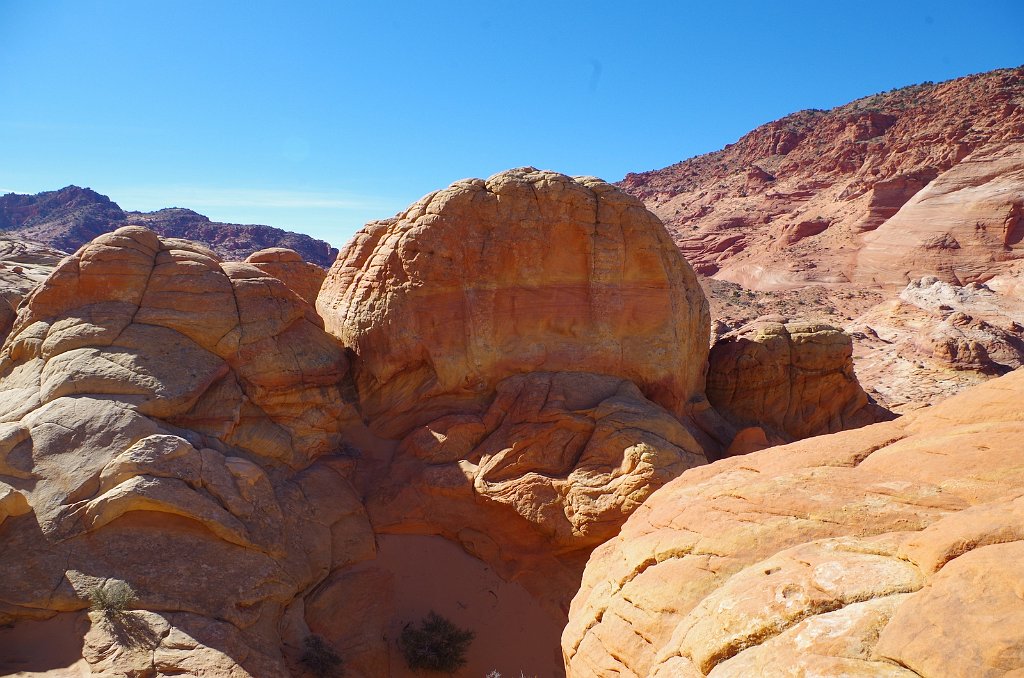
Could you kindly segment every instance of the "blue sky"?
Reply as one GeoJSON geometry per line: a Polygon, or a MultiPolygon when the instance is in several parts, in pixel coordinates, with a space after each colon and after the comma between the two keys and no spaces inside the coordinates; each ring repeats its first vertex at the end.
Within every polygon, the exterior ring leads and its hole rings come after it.
{"type": "Polygon", "coordinates": [[[1019,0],[960,2],[602,2],[285,2],[0,0],[0,191],[37,192],[77,183],[108,195],[127,210],[187,206],[222,221],[268,224],[309,233],[340,245],[367,220],[392,215],[422,195],[458,179],[528,165],[619,181],[627,172],[654,169],[728,144],[756,126],[802,108],[828,108],[877,91],[1024,63],[1024,3],[1019,0]]]}

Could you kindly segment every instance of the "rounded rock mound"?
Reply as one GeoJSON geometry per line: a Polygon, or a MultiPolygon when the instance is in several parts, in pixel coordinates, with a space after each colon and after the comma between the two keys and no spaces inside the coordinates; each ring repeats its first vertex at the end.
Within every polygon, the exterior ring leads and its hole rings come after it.
{"type": "Polygon", "coordinates": [[[258,251],[250,255],[244,262],[261,270],[282,281],[290,289],[311,305],[315,304],[318,293],[326,275],[325,270],[316,264],[304,261],[301,254],[291,249],[274,247],[258,251]]]}
{"type": "Polygon", "coordinates": [[[899,419],[722,460],[684,473],[651,495],[627,520],[618,534],[592,552],[561,640],[568,678],[615,675],[685,678],[748,676],[1017,676],[1024,665],[1024,606],[1019,605],[1024,583],[1024,446],[1024,413],[1019,404],[1024,388],[1024,371],[1019,370],[899,419]]]}
{"type": "Polygon", "coordinates": [[[500,380],[513,375],[541,371],[588,371],[632,380],[647,397],[679,416],[687,413],[695,396],[701,404],[709,333],[708,305],[693,273],[658,219],[637,200],[599,179],[519,167],[482,179],[461,180],[422,199],[394,218],[370,223],[345,248],[329,272],[316,303],[327,330],[356,352],[355,377],[363,411],[378,432],[399,438],[414,427],[453,412],[484,409],[500,380]]]}

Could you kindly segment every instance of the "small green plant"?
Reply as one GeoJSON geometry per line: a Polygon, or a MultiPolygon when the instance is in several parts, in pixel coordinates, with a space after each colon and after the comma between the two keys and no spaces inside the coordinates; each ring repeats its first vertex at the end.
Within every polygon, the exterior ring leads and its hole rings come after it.
{"type": "Polygon", "coordinates": [[[422,619],[417,628],[408,623],[399,637],[398,644],[410,669],[415,670],[423,669],[453,673],[467,663],[465,655],[476,634],[472,631],[460,629],[447,619],[432,611],[422,619]]]}
{"type": "Polygon", "coordinates": [[[102,612],[108,616],[124,612],[130,608],[136,599],[136,594],[128,583],[118,580],[107,580],[107,581],[88,590],[87,595],[90,601],[91,609],[102,612]]]}
{"type": "Polygon", "coordinates": [[[319,678],[326,678],[343,675],[343,660],[319,635],[310,635],[304,639],[305,649],[299,661],[312,673],[319,678]]]}

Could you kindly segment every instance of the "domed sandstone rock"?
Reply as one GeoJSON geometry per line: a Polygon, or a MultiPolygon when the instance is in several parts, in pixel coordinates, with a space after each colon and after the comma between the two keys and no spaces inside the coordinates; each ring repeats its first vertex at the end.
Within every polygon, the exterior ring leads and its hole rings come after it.
{"type": "Polygon", "coordinates": [[[249,256],[244,262],[260,269],[285,283],[288,287],[311,305],[315,305],[317,296],[326,276],[326,271],[315,264],[304,261],[301,255],[293,250],[285,248],[276,247],[258,251],[249,256]]]}
{"type": "Polygon", "coordinates": [[[330,271],[316,303],[327,329],[357,354],[354,373],[363,412],[377,431],[394,438],[445,414],[484,409],[502,378],[529,372],[588,371],[633,381],[645,396],[680,417],[707,408],[702,396],[709,329],[707,302],[691,270],[660,223],[641,203],[601,180],[522,168],[499,173],[486,180],[463,180],[423,198],[395,218],[368,224],[344,250],[330,271]]]}

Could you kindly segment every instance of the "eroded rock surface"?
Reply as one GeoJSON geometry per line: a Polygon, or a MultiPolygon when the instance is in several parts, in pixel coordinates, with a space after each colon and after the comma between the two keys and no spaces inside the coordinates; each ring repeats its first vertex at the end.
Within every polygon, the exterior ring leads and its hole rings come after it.
{"type": "Polygon", "coordinates": [[[381,532],[444,534],[509,578],[520,581],[556,611],[565,606],[579,579],[580,567],[592,548],[615,534],[621,523],[656,489],[689,468],[706,463],[706,457],[691,433],[670,412],[646,399],[631,381],[604,375],[565,372],[516,375],[498,383],[496,397],[484,414],[449,414],[414,430],[400,445],[385,477],[374,480],[377,490],[370,495],[367,508],[376,529],[381,532]]]}
{"type": "Polygon", "coordinates": [[[927,275],[960,285],[987,280],[1003,268],[1005,263],[1024,257],[1024,143],[993,144],[976,150],[918,192],[894,215],[865,237],[857,256],[853,279],[885,284],[901,288],[911,280],[927,275]]]}
{"type": "Polygon", "coordinates": [[[126,227],[97,239],[67,259],[26,300],[0,355],[0,576],[0,623],[88,608],[91,589],[126,581],[137,593],[127,612],[96,614],[82,651],[93,670],[104,675],[151,675],[197,671],[218,676],[286,675],[307,633],[301,611],[303,593],[333,570],[374,556],[373,534],[362,505],[347,479],[352,462],[335,457],[347,408],[339,387],[348,365],[342,348],[325,333],[312,307],[279,280],[248,264],[226,264],[200,245],[159,238],[144,227],[126,227]]]}
{"type": "Polygon", "coordinates": [[[569,676],[729,676],[810,674],[911,676],[1002,675],[1024,668],[1019,597],[1024,581],[1019,559],[1024,537],[1019,518],[1024,477],[1024,411],[1018,406],[1024,389],[1024,372],[1018,371],[901,419],[725,460],[687,472],[651,496],[628,520],[619,535],[594,551],[562,639],[569,676]]]}
{"type": "Polygon", "coordinates": [[[520,168],[482,180],[464,180],[424,198],[395,219],[369,224],[339,256],[316,302],[328,329],[355,352],[354,372],[361,410],[372,432],[400,442],[364,480],[370,516],[378,532],[444,534],[509,578],[520,581],[561,616],[590,549],[616,532],[620,524],[652,491],[688,468],[704,463],[730,442],[733,431],[709,406],[703,395],[709,321],[705,299],[692,273],[658,221],[640,203],[598,179],[520,168]]]}
{"type": "Polygon", "coordinates": [[[710,351],[707,390],[708,399],[720,414],[740,428],[760,426],[777,441],[784,442],[855,428],[892,418],[890,414],[871,402],[854,375],[851,337],[840,329],[822,323],[782,322],[784,318],[757,321],[720,337],[710,351]]]}
{"type": "Polygon", "coordinates": [[[1001,293],[987,284],[971,283],[961,286],[926,277],[911,282],[896,299],[877,305],[851,322],[848,327],[856,338],[854,357],[861,382],[880,401],[893,408],[910,409],[951,396],[960,390],[1024,366],[1024,300],[1016,293],[1001,293]]]}
{"type": "Polygon", "coordinates": [[[735,329],[762,315],[777,313],[794,318],[821,320],[854,334],[855,358],[871,360],[859,373],[868,393],[888,406],[913,408],[931,404],[1000,372],[969,366],[986,362],[983,352],[1000,352],[1004,337],[969,322],[966,343],[957,338],[964,321],[950,328],[941,314],[921,313],[909,307],[893,308],[905,286],[928,276],[959,287],[984,283],[1011,305],[1019,299],[1024,247],[1024,69],[1018,66],[937,83],[925,83],[869,96],[829,110],[803,110],[757,128],[722,150],[686,160],[663,169],[628,175],[619,185],[660,217],[699,275],[712,278],[704,283],[716,318],[735,329]],[[880,342],[858,322],[868,312],[881,324],[910,325],[912,334],[954,339],[958,352],[953,370],[921,357],[916,347],[903,352],[904,341],[880,342]]]}
{"type": "Polygon", "coordinates": [[[939,83],[927,83],[869,96],[833,109],[800,111],[755,129],[721,151],[692,158],[663,169],[628,175],[620,185],[660,216],[697,272],[758,290],[788,289],[809,284],[834,285],[878,281],[899,290],[911,280],[928,274],[962,284],[984,280],[1024,254],[1020,206],[1024,198],[1024,177],[1021,173],[1021,140],[1024,136],[1024,70],[1018,66],[939,83]]]}
{"type": "Polygon", "coordinates": [[[326,276],[326,271],[315,264],[304,261],[299,253],[291,249],[277,247],[261,250],[250,255],[245,261],[285,283],[288,287],[311,305],[315,305],[318,294],[326,276]]]}
{"type": "Polygon", "coordinates": [[[45,279],[66,253],[11,234],[4,234],[0,239],[0,341],[6,338],[14,322],[20,302],[37,285],[45,279]]]}
{"type": "Polygon", "coordinates": [[[354,237],[331,269],[316,304],[328,329],[359,356],[354,370],[361,406],[378,431],[399,438],[416,426],[448,414],[485,408],[500,380],[515,374],[540,371],[586,371],[617,376],[633,381],[647,397],[681,417],[701,407],[709,321],[706,301],[687,262],[677,252],[660,222],[637,201],[601,180],[523,168],[498,174],[486,180],[465,180],[427,196],[394,219],[371,223],[354,237]]]}

